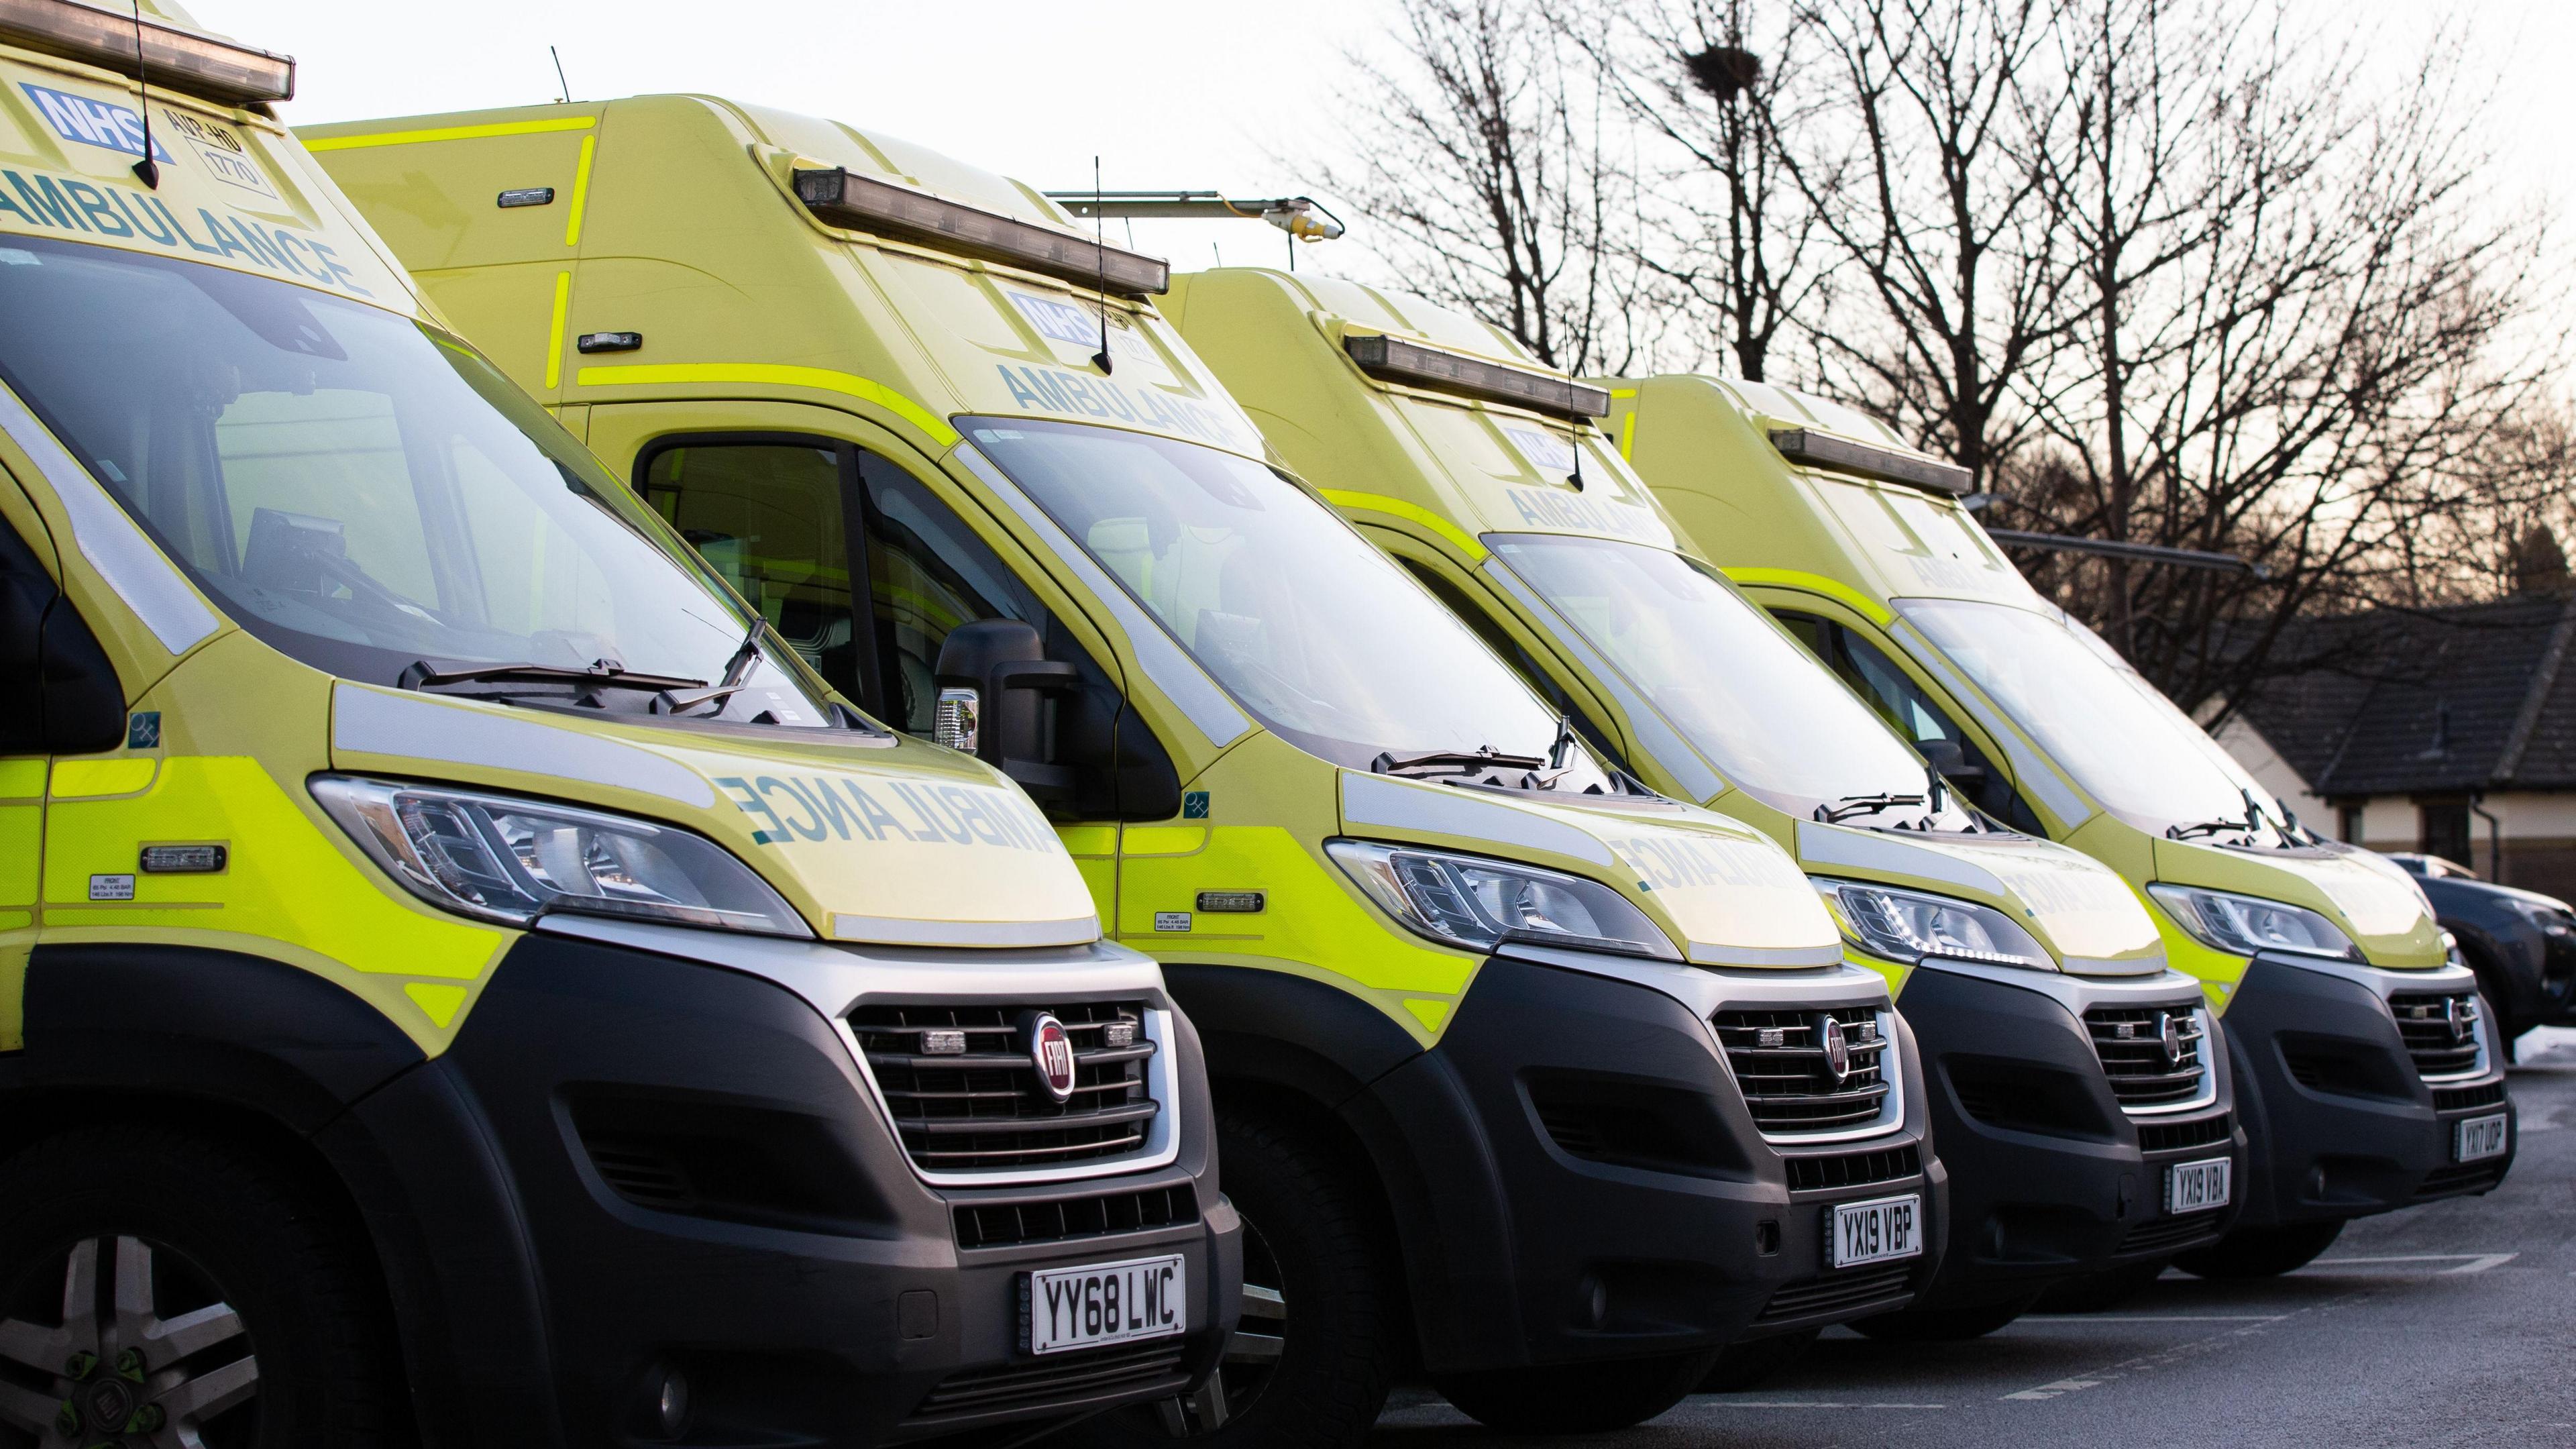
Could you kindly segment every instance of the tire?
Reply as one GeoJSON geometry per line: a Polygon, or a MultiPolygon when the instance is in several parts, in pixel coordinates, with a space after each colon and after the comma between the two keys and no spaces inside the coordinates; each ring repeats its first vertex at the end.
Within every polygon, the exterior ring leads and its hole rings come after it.
{"type": "Polygon", "coordinates": [[[2346,1225],[2343,1219],[2267,1227],[2238,1227],[2215,1244],[2180,1254],[2174,1264],[2197,1277],[2218,1280],[2244,1280],[2276,1277],[2306,1265],[2332,1244],[2346,1225]]]}
{"type": "Polygon", "coordinates": [[[1659,1416],[1695,1390],[1717,1358],[1715,1350],[1681,1355],[1569,1365],[1549,1365],[1435,1377],[1434,1386],[1456,1407],[1490,1429],[1516,1434],[1581,1434],[1623,1430],[1659,1416]]]}
{"type": "Polygon", "coordinates": [[[1802,1361],[1820,1337],[1821,1329],[1811,1329],[1728,1345],[1701,1379],[1696,1391],[1703,1393],[1728,1393],[1752,1391],[1761,1388],[1802,1361]]]}
{"type": "Polygon", "coordinates": [[[1115,1411],[1076,1428],[1069,1437],[1092,1446],[1124,1446],[1178,1438],[1202,1449],[1352,1449],[1367,1437],[1386,1401],[1400,1315],[1400,1270],[1369,1197],[1327,1144],[1312,1134],[1264,1118],[1231,1114],[1220,1108],[1217,1129],[1223,1186],[1243,1219],[1245,1314],[1213,1380],[1190,1397],[1115,1411]]]}
{"type": "Polygon", "coordinates": [[[1909,1308],[1856,1320],[1846,1326],[1875,1340],[1899,1342],[1962,1342],[1984,1337],[2013,1322],[2033,1306],[2035,1299],[2023,1296],[2003,1303],[1955,1309],[1927,1309],[1909,1308]]]}
{"type": "Polygon", "coordinates": [[[170,1449],[201,1443],[208,1449],[389,1449],[411,1441],[389,1317],[372,1263],[353,1228],[293,1172],[251,1153],[188,1132],[137,1125],[93,1128],[42,1140],[0,1166],[0,1426],[35,1430],[38,1439],[170,1449]],[[32,1426],[24,1421],[43,1403],[64,1419],[32,1426]]]}
{"type": "Polygon", "coordinates": [[[2106,1312],[2121,1306],[2145,1290],[2159,1278],[2171,1260],[2157,1260],[2111,1267],[2057,1282],[2041,1293],[2033,1307],[2042,1312],[2074,1314],[2106,1312]]]}

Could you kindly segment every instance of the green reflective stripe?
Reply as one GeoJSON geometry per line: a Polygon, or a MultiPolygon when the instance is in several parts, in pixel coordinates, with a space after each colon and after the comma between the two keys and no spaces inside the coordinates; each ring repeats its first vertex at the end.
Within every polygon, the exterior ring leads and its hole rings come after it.
{"type": "Polygon", "coordinates": [[[943,447],[954,445],[961,437],[947,422],[907,397],[872,380],[828,369],[783,365],[726,363],[722,364],[642,364],[580,368],[575,382],[581,387],[636,385],[732,384],[801,387],[839,393],[878,405],[906,420],[943,447]]]}
{"type": "Polygon", "coordinates": [[[1458,548],[1472,564],[1481,562],[1489,552],[1478,540],[1435,512],[1399,498],[1353,491],[1325,489],[1319,491],[1326,501],[1338,509],[1376,512],[1402,518],[1431,530],[1458,548]]]}
{"type": "Polygon", "coordinates": [[[1799,589],[1824,595],[1846,605],[1874,623],[1883,626],[1893,622],[1895,615],[1888,607],[1869,598],[1849,586],[1828,577],[1802,571],[1770,568],[1734,567],[1722,571],[1739,586],[1769,586],[1799,589]]]}
{"type": "Polygon", "coordinates": [[[355,135],[303,138],[305,147],[312,153],[443,141],[590,130],[598,124],[595,115],[355,135]]]}

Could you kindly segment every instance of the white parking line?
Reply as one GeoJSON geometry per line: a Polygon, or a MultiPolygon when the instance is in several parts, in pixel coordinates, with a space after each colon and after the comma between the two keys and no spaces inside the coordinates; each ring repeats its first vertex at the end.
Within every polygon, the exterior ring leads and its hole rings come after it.
{"type": "Polygon", "coordinates": [[[2099,1386],[2110,1379],[2065,1379],[2031,1389],[2014,1392],[2002,1396],[2005,1400],[2033,1401],[2045,1400],[2099,1386]]]}
{"type": "Polygon", "coordinates": [[[2458,1266],[2436,1270],[2448,1276],[2481,1273],[2514,1260],[2518,1252],[2477,1254],[2431,1254],[2346,1257],[2314,1260],[2308,1267],[2367,1266],[2450,1263],[2458,1266]]]}
{"type": "Polygon", "coordinates": [[[1721,1401],[1721,1408],[1951,1408],[1943,1403],[1846,1403],[1842,1400],[1831,1400],[1827,1397],[1767,1397],[1763,1400],[1735,1400],[1731,1396],[1721,1401]]]}
{"type": "Polygon", "coordinates": [[[2264,1323],[2275,1322],[2289,1316],[2285,1314],[2265,1315],[2130,1315],[2108,1314],[2025,1314],[2016,1322],[2129,1323],[2218,1323],[2233,1322],[2264,1323]]]}

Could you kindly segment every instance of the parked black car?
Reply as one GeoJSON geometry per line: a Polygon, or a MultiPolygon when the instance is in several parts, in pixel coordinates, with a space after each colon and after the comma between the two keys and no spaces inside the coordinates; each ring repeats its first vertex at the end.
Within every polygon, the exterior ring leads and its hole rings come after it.
{"type": "Polygon", "coordinates": [[[2414,853],[2389,853],[2389,858],[2415,876],[2433,906],[2440,925],[2457,939],[2463,958],[2479,978],[2483,992],[2501,1018],[2510,1060],[2510,1040],[2538,1025],[2576,1025],[2576,906],[2539,893],[2487,882],[2467,868],[2441,857],[2414,853]]]}

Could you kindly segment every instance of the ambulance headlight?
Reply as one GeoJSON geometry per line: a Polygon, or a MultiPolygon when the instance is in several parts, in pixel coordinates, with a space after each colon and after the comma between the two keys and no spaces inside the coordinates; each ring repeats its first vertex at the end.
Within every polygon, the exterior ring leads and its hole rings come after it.
{"type": "Polygon", "coordinates": [[[1814,882],[1845,935],[1869,955],[1910,965],[1928,957],[2043,970],[2057,969],[2055,960],[2026,930],[1997,909],[1961,900],[1867,883],[1814,878],[1814,882]]]}
{"type": "Polygon", "coordinates": [[[1378,905],[1414,931],[1452,945],[1487,951],[1507,941],[1682,959],[1669,937],[1633,904],[1607,885],[1577,876],[1491,859],[1347,840],[1328,841],[1326,850],[1378,905]]]}
{"type": "Polygon", "coordinates": [[[357,778],[323,776],[309,785],[320,804],[374,861],[414,894],[444,910],[523,927],[543,913],[564,911],[799,937],[813,933],[768,883],[722,847],[689,832],[633,818],[502,796],[357,778]]]}
{"type": "Polygon", "coordinates": [[[2205,945],[2228,954],[2251,957],[2265,950],[2359,962],[2367,960],[2345,932],[2319,912],[2286,903],[2193,887],[2156,883],[2146,888],[2184,930],[2205,945]]]}

